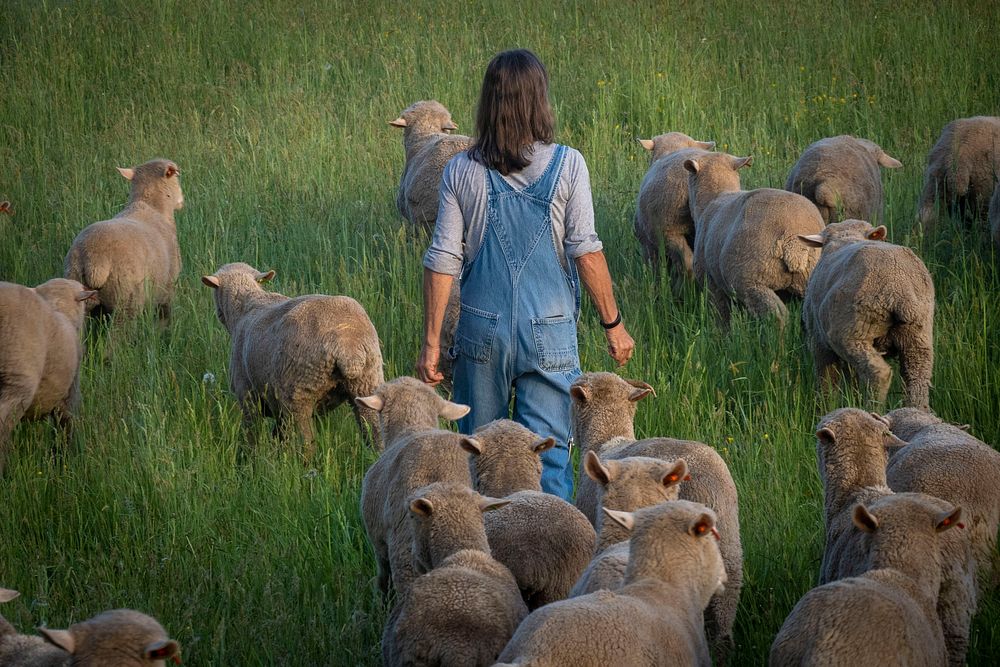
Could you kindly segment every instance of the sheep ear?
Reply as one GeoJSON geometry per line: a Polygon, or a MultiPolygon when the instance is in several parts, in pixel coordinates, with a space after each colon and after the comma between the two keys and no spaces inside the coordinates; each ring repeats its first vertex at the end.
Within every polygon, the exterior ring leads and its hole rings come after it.
{"type": "Polygon", "coordinates": [[[876,517],[870,513],[868,509],[863,504],[859,503],[853,508],[852,519],[855,526],[860,530],[867,533],[873,533],[879,528],[879,523],[876,517]]]}
{"type": "Polygon", "coordinates": [[[63,630],[44,628],[38,628],[39,632],[45,640],[73,655],[75,648],[75,642],[71,633],[67,630],[63,630]]]}
{"type": "Polygon", "coordinates": [[[449,131],[453,131],[458,129],[458,126],[454,122],[450,120],[443,125],[442,126],[442,130],[449,131]]]}
{"type": "Polygon", "coordinates": [[[411,501],[409,507],[411,512],[420,516],[427,517],[431,515],[433,511],[433,504],[427,498],[419,497],[411,501]]]}
{"type": "Polygon", "coordinates": [[[478,505],[481,511],[484,512],[495,510],[507,505],[513,501],[507,498],[499,499],[485,496],[481,496],[478,501],[478,505]]]}
{"type": "Polygon", "coordinates": [[[570,394],[572,398],[580,402],[586,402],[590,400],[592,396],[590,386],[582,383],[580,384],[573,384],[570,388],[570,394]]]}
{"type": "Polygon", "coordinates": [[[477,456],[482,454],[482,445],[480,441],[470,437],[462,437],[459,443],[462,449],[469,453],[470,455],[477,456]]]}
{"type": "Polygon", "coordinates": [[[165,169],[163,174],[164,178],[170,178],[179,174],[179,170],[177,166],[173,164],[168,164],[165,169]]]}
{"type": "Polygon", "coordinates": [[[256,276],[256,281],[259,283],[265,283],[270,281],[274,278],[276,274],[275,270],[272,269],[264,273],[258,272],[256,276]]]}
{"type": "Polygon", "coordinates": [[[147,661],[173,659],[178,664],[180,664],[179,655],[179,644],[174,640],[161,640],[147,645],[144,649],[144,656],[147,661]]]}
{"type": "Polygon", "coordinates": [[[5,200],[0,202],[0,213],[5,213],[13,216],[14,212],[9,201],[5,200]]]}
{"type": "Polygon", "coordinates": [[[884,225],[880,225],[867,233],[865,237],[869,240],[880,241],[886,239],[887,229],[884,225]]]}
{"type": "Polygon", "coordinates": [[[548,437],[543,439],[542,439],[533,444],[532,449],[535,453],[539,454],[550,449],[554,447],[556,443],[555,439],[552,437],[548,437]]]}
{"type": "Polygon", "coordinates": [[[824,240],[822,234],[807,235],[803,235],[799,234],[797,238],[810,247],[822,247],[824,244],[824,240]]]}
{"type": "Polygon", "coordinates": [[[710,151],[714,150],[717,142],[711,141],[696,141],[699,147],[705,150],[710,151]]]}
{"type": "Polygon", "coordinates": [[[131,168],[122,168],[118,167],[117,170],[126,180],[130,181],[134,180],[135,170],[131,168]]]}
{"type": "Polygon", "coordinates": [[[687,159],[683,164],[684,169],[693,174],[698,173],[700,169],[700,165],[696,160],[692,159],[687,159]]]}
{"type": "Polygon", "coordinates": [[[88,300],[97,295],[98,291],[96,290],[84,290],[76,293],[75,300],[78,302],[83,302],[88,300]]]}
{"type": "Polygon", "coordinates": [[[903,166],[901,162],[894,158],[883,152],[880,152],[877,162],[881,167],[897,169],[903,166]]]}
{"type": "Polygon", "coordinates": [[[751,166],[753,163],[753,156],[749,156],[741,158],[734,156],[732,163],[732,168],[735,170],[751,166]]]}
{"type": "Polygon", "coordinates": [[[471,411],[471,407],[466,405],[456,403],[448,401],[444,401],[444,405],[439,412],[440,417],[450,421],[455,421],[465,416],[471,411]]]}
{"type": "Polygon", "coordinates": [[[601,462],[597,454],[593,451],[589,449],[584,458],[584,471],[589,477],[603,486],[605,486],[612,480],[614,475],[610,469],[601,462]]]}
{"type": "Polygon", "coordinates": [[[611,519],[630,532],[634,529],[635,522],[633,513],[614,510],[604,507],[602,507],[603,512],[611,519]]]}
{"type": "Polygon", "coordinates": [[[969,432],[971,428],[971,424],[966,424],[956,425],[956,428],[965,432],[969,432]]]}
{"type": "Polygon", "coordinates": [[[678,459],[670,470],[663,477],[661,481],[666,488],[674,485],[685,479],[688,479],[688,467],[684,459],[678,459]]]}
{"type": "Polygon", "coordinates": [[[221,286],[219,279],[213,275],[206,275],[202,276],[201,280],[203,284],[213,289],[219,289],[221,286]]]}
{"type": "Polygon", "coordinates": [[[703,537],[709,534],[717,534],[715,530],[715,523],[710,514],[702,514],[689,526],[688,531],[689,534],[695,537],[703,537]]]}
{"type": "Polygon", "coordinates": [[[644,382],[636,380],[626,380],[627,383],[636,389],[630,394],[628,401],[632,402],[636,402],[644,398],[649,395],[656,397],[655,391],[652,386],[644,382]]]}
{"type": "Polygon", "coordinates": [[[7,589],[0,588],[0,603],[5,603],[15,599],[21,594],[18,591],[7,589]]]}
{"type": "Polygon", "coordinates": [[[652,151],[654,147],[654,142],[649,139],[636,139],[644,149],[648,151],[652,151]]]}
{"type": "Polygon", "coordinates": [[[879,421],[887,426],[891,426],[889,421],[887,417],[875,412],[869,412],[870,416],[879,421]]]}
{"type": "Polygon", "coordinates": [[[388,124],[395,127],[404,128],[407,126],[407,121],[401,116],[393,120],[389,121],[388,120],[388,124]]]}
{"type": "Polygon", "coordinates": [[[355,402],[357,405],[371,409],[377,412],[381,412],[384,407],[384,402],[382,398],[377,395],[370,395],[372,396],[360,397],[356,397],[355,402]]]}
{"type": "Polygon", "coordinates": [[[960,521],[962,513],[962,507],[956,507],[953,511],[945,513],[938,517],[935,528],[938,533],[956,526],[960,528],[964,528],[964,525],[960,521]]]}
{"type": "Polygon", "coordinates": [[[835,433],[827,427],[825,427],[818,430],[815,435],[823,445],[833,445],[836,441],[835,433]]]}

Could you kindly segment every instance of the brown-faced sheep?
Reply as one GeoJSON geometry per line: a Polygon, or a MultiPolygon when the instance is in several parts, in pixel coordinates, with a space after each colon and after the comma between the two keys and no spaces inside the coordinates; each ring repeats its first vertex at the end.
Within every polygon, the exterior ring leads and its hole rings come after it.
{"type": "Polygon", "coordinates": [[[645,258],[651,265],[654,272],[658,275],[662,244],[669,260],[674,289],[679,291],[686,279],[691,279],[694,236],[694,224],[688,202],[688,177],[683,165],[685,160],[701,158],[714,148],[716,143],[697,141],[682,133],[672,132],[646,140],[640,140],[641,146],[651,153],[651,162],[641,184],[637,200],[635,219],[635,233],[645,258]]]}
{"type": "Polygon", "coordinates": [[[81,334],[88,301],[94,298],[95,292],[87,290],[77,281],[56,278],[32,288],[10,283],[0,282],[0,366],[0,474],[2,474],[13,429],[22,418],[37,419],[50,415],[54,416],[63,428],[67,430],[80,402],[79,374],[82,351],[81,334]]]}
{"type": "Polygon", "coordinates": [[[803,195],[816,205],[826,225],[850,218],[872,221],[882,220],[884,199],[880,167],[896,169],[903,166],[899,161],[885,153],[880,146],[869,140],[846,135],[820,139],[807,147],[793,167],[785,186],[785,190],[803,195]]]}
{"type": "Polygon", "coordinates": [[[825,225],[815,205],[803,196],[781,190],[764,188],[748,191],[741,190],[738,169],[751,165],[752,157],[740,158],[723,153],[711,153],[701,158],[684,160],[684,166],[689,173],[689,199],[695,226],[695,242],[693,268],[696,281],[705,284],[723,322],[729,323],[732,298],[741,303],[754,317],[775,316],[782,326],[787,318],[787,310],[782,297],[802,297],[809,277],[819,258],[819,251],[802,242],[798,235],[819,233],[825,225]]]}
{"type": "Polygon", "coordinates": [[[230,386],[240,404],[246,426],[251,429],[260,412],[277,420],[277,429],[290,420],[305,442],[305,458],[310,460],[314,451],[312,420],[314,415],[334,408],[344,401],[350,401],[363,439],[368,439],[374,448],[379,445],[378,424],[374,411],[354,402],[353,398],[369,395],[384,381],[382,359],[378,335],[363,307],[348,296],[309,295],[292,298],[264,290],[261,284],[273,278],[274,271],[263,273],[243,262],[223,265],[216,273],[202,278],[203,283],[213,289],[217,316],[232,338],[229,372],[230,386]]]}
{"type": "Polygon", "coordinates": [[[90,224],[76,236],[64,261],[64,276],[97,291],[100,304],[98,311],[106,313],[117,312],[127,317],[133,317],[146,305],[147,289],[162,321],[168,321],[176,282],[181,269],[181,258],[174,213],[183,206],[184,199],[180,183],[180,171],[173,161],[156,159],[133,168],[119,168],[119,172],[131,183],[129,200],[124,209],[111,219],[90,224]]]}
{"type": "Polygon", "coordinates": [[[629,514],[606,509],[606,514],[631,531],[629,560],[623,586],[615,591],[602,591],[554,603],[536,610],[522,623],[500,656],[500,662],[506,665],[571,665],[575,667],[603,667],[607,665],[665,666],[684,665],[709,666],[711,662],[704,632],[703,613],[709,601],[726,583],[726,573],[718,547],[715,513],[703,505],[679,500],[667,502],[629,514]]]}
{"type": "Polygon", "coordinates": [[[802,313],[804,327],[815,365],[817,381],[827,389],[837,381],[837,366],[851,370],[874,400],[884,403],[890,386],[892,370],[883,357],[898,357],[909,406],[928,408],[933,361],[934,284],[926,267],[910,248],[885,242],[886,229],[856,219],[829,225],[820,234],[801,237],[804,242],[822,248],[822,255],[808,283],[802,313]]]}
{"type": "Polygon", "coordinates": [[[953,215],[980,220],[985,217],[1000,169],[1000,117],[978,116],[953,120],[945,126],[939,138],[928,155],[923,188],[919,204],[919,221],[925,231],[931,229],[938,219],[939,209],[942,205],[953,215]]]}

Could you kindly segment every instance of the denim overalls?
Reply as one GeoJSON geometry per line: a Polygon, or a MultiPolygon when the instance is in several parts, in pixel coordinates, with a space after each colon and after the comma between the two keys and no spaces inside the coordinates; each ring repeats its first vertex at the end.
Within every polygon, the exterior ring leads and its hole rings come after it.
{"type": "Polygon", "coordinates": [[[461,432],[467,434],[495,419],[508,418],[512,388],[514,395],[513,419],[542,437],[555,437],[557,446],[543,453],[542,489],[568,500],[573,492],[573,468],[569,459],[570,415],[569,385],[580,374],[576,325],[579,309],[579,286],[574,262],[568,258],[565,270],[554,246],[550,210],[567,149],[560,145],[541,177],[523,190],[514,190],[497,171],[487,169],[488,207],[483,242],[477,254],[464,265],[461,280],[461,312],[455,337],[454,400],[472,407],[470,413],[458,423],[461,432]]]}

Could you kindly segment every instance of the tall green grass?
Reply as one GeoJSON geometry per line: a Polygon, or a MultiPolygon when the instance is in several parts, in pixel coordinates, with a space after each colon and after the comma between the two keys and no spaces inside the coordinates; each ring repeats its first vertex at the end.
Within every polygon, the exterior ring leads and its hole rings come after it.
{"type": "MultiPolygon", "coordinates": [[[[555,0],[546,3],[344,2],[3,2],[0,23],[0,197],[12,200],[17,216],[0,219],[0,279],[33,285],[61,272],[62,258],[79,228],[115,213],[126,199],[127,185],[113,169],[163,155],[179,162],[187,204],[177,219],[185,266],[168,335],[142,320],[106,364],[100,332],[89,337],[77,440],[63,457],[51,456],[58,436],[47,422],[20,426],[0,494],[0,584],[24,593],[1,612],[20,628],[65,625],[107,608],[130,605],[156,615],[183,646],[189,664],[376,664],[385,608],[372,583],[374,565],[357,512],[360,480],[375,456],[362,446],[346,411],[319,420],[319,456],[308,470],[289,448],[268,440],[243,461],[238,411],[225,386],[229,342],[197,277],[236,259],[279,271],[275,288],[287,294],[344,293],[364,303],[382,337],[388,377],[410,373],[421,337],[420,260],[426,242],[403,231],[393,197],[402,164],[401,136],[384,123],[416,99],[436,98],[450,108],[463,131],[470,127],[482,70],[494,52],[519,45],[534,49],[549,66],[561,140],[582,150],[591,169],[597,217],[625,318],[639,348],[624,374],[653,383],[660,397],[640,405],[639,433],[700,439],[720,448],[739,486],[746,575],[737,629],[738,663],[760,664],[789,609],[816,581],[822,546],[821,494],[811,433],[820,414],[842,404],[860,404],[853,394],[818,402],[795,305],[781,341],[773,326],[737,318],[730,333],[719,330],[703,297],[692,290],[682,303],[657,287],[631,233],[634,198],[647,158],[634,139],[679,129],[735,154],[756,156],[744,187],[780,186],[802,148],[821,137],[849,132],[878,141],[906,167],[884,174],[891,239],[917,248],[935,277],[938,299],[933,407],[946,419],[969,423],[978,437],[1000,444],[1000,260],[984,233],[949,221],[925,238],[912,227],[924,156],[947,120],[998,111],[1000,6],[982,2],[614,3],[555,0]]],[[[1000,654],[1000,602],[985,599],[973,633],[970,664],[994,664],[1000,654]]],[[[584,369],[612,369],[594,313],[586,307],[580,331],[584,369]]],[[[897,382],[889,403],[902,401],[897,382]]]]}

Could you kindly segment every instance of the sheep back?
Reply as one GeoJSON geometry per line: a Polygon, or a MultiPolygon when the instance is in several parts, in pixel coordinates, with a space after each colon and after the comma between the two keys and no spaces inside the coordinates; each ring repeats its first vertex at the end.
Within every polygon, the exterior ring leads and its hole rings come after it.
{"type": "Polygon", "coordinates": [[[936,222],[939,204],[944,204],[951,214],[978,220],[984,219],[1000,168],[1000,117],[978,116],[954,120],[945,125],[938,140],[929,152],[924,177],[924,185],[919,206],[919,220],[926,230],[936,222]]]}

